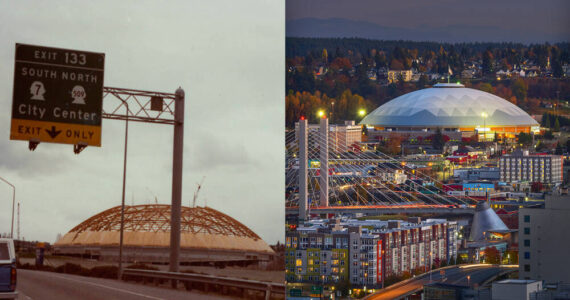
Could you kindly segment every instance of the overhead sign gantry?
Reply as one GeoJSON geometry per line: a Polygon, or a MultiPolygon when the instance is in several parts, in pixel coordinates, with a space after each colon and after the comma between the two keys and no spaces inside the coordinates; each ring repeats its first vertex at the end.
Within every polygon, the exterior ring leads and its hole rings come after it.
{"type": "MultiPolygon", "coordinates": [[[[124,211],[126,176],[128,125],[129,121],[174,125],[174,130],[170,252],[170,272],[178,272],[179,265],[181,208],[184,111],[184,90],[179,88],[173,93],[167,93],[108,87],[103,87],[103,78],[105,54],[32,45],[16,44],[14,87],[10,140],[28,140],[31,151],[41,142],[73,144],[76,155],[87,146],[101,146],[101,124],[103,119],[125,120],[125,144],[123,172],[122,211],[124,211]],[[103,100],[108,97],[106,110],[103,106],[103,100]]],[[[122,275],[123,225],[121,225],[119,259],[119,279],[122,275]]],[[[173,280],[171,284],[176,285],[177,280],[173,280]]]]}
{"type": "Polygon", "coordinates": [[[14,84],[10,140],[29,140],[31,151],[41,142],[72,144],[83,147],[88,146],[101,146],[101,134],[104,66],[105,54],[22,44],[16,44],[14,84]]]}

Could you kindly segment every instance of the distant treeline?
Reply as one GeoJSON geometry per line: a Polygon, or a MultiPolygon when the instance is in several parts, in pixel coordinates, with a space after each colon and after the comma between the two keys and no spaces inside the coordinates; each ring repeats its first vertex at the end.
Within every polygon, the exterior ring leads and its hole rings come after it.
{"type": "Polygon", "coordinates": [[[566,62],[568,59],[568,51],[570,47],[570,43],[566,42],[557,43],[552,45],[547,43],[543,44],[534,44],[526,45],[521,43],[503,42],[505,43],[487,42],[465,43],[451,43],[423,42],[399,40],[385,41],[387,40],[375,40],[359,38],[304,38],[288,37],[286,40],[286,57],[291,58],[301,56],[306,56],[311,53],[320,55],[323,49],[328,49],[330,55],[334,55],[337,50],[341,53],[347,53],[350,51],[364,55],[371,52],[372,48],[378,51],[390,52],[397,47],[408,49],[416,49],[421,53],[432,51],[437,53],[442,47],[449,52],[452,49],[458,52],[462,52],[465,56],[473,56],[478,53],[482,53],[488,49],[499,50],[534,50],[539,49],[540,52],[547,48],[554,46],[566,52],[565,56],[566,62]]]}

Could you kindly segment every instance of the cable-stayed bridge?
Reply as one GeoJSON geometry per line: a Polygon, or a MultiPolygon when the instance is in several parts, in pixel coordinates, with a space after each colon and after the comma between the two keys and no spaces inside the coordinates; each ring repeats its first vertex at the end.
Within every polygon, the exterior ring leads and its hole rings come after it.
{"type": "Polygon", "coordinates": [[[407,162],[373,149],[368,149],[360,143],[352,143],[348,135],[339,133],[328,124],[328,120],[323,118],[318,125],[309,125],[307,120],[300,120],[296,129],[286,132],[286,214],[298,214],[300,220],[306,220],[311,214],[374,213],[472,213],[478,200],[472,197],[449,194],[443,190],[443,185],[430,170],[432,164],[441,164],[443,161],[423,162],[407,162]]]}

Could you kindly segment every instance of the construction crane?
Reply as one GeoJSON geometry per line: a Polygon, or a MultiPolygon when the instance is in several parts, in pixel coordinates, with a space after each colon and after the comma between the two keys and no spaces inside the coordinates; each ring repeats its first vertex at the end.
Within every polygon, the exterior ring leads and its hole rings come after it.
{"type": "Polygon", "coordinates": [[[195,192],[194,191],[193,203],[192,207],[195,207],[196,205],[196,201],[200,190],[206,176],[203,176],[203,177],[200,183],[198,184],[197,182],[197,188],[195,192]]]}

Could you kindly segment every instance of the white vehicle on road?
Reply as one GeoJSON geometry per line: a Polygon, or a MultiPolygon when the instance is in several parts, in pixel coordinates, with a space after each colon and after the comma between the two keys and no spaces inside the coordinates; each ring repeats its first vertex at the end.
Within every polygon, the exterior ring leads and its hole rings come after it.
{"type": "Polygon", "coordinates": [[[0,299],[14,299],[18,298],[18,294],[16,291],[17,274],[16,267],[16,258],[14,244],[12,239],[0,238],[0,299]]]}

